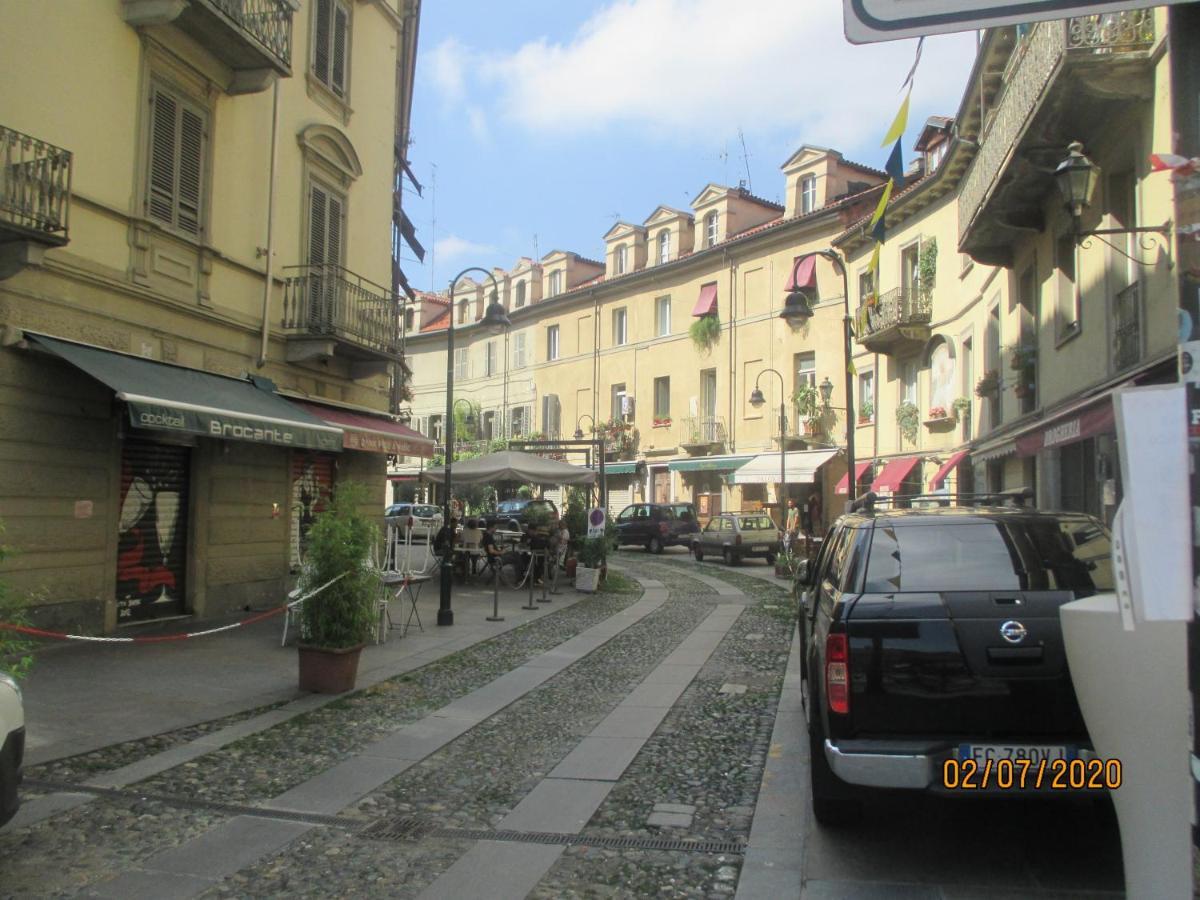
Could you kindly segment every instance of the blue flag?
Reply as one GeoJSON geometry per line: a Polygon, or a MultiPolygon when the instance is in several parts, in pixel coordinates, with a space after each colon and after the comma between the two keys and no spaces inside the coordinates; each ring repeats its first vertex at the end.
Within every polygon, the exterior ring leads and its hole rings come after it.
{"type": "Polygon", "coordinates": [[[898,138],[895,143],[885,166],[885,170],[895,183],[896,188],[903,188],[904,182],[904,167],[902,155],[901,138],[898,138]]]}

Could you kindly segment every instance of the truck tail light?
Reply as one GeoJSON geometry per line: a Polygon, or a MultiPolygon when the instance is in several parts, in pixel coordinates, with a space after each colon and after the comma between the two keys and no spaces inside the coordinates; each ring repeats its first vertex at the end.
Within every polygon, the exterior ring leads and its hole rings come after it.
{"type": "Polygon", "coordinates": [[[832,633],[827,636],[825,651],[825,691],[830,712],[841,714],[849,714],[849,661],[847,637],[845,633],[832,633]]]}
{"type": "Polygon", "coordinates": [[[664,522],[660,522],[658,525],[659,532],[664,536],[668,534],[670,530],[668,524],[664,522]]]}

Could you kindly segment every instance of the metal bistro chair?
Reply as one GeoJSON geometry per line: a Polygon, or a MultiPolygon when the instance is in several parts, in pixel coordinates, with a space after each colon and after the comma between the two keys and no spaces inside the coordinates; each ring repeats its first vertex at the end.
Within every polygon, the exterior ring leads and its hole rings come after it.
{"type": "Polygon", "coordinates": [[[403,611],[403,602],[406,596],[409,604],[409,611],[401,631],[401,636],[406,635],[414,619],[419,630],[424,631],[417,605],[421,588],[431,579],[437,567],[437,561],[433,554],[434,530],[428,526],[413,526],[405,528],[389,527],[387,546],[387,556],[383,573],[384,585],[384,597],[381,602],[380,625],[381,632],[385,619],[389,629],[395,627],[391,619],[388,605],[390,598],[399,601],[403,611]]]}

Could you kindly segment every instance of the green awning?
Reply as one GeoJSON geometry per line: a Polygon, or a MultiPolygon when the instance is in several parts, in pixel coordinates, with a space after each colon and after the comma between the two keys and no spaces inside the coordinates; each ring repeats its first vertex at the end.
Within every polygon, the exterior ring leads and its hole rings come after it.
{"type": "Polygon", "coordinates": [[[668,467],[670,471],[686,472],[705,471],[733,471],[754,457],[748,455],[742,456],[705,457],[690,459],[673,460],[669,462],[668,467]]]}
{"type": "Polygon", "coordinates": [[[25,335],[35,344],[66,361],[114,390],[116,397],[126,403],[132,426],[139,428],[282,446],[338,451],[342,449],[342,429],[331,426],[280,397],[273,391],[246,379],[238,379],[29,333],[25,335]]]}
{"type": "Polygon", "coordinates": [[[604,465],[604,470],[606,477],[609,475],[626,475],[636,473],[641,463],[638,461],[630,461],[626,462],[606,462],[604,465]]]}

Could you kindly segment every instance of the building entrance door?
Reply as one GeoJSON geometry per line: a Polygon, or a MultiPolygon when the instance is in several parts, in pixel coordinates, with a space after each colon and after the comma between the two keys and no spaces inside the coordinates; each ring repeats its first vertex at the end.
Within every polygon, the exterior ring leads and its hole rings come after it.
{"type": "Polygon", "coordinates": [[[670,472],[665,469],[661,470],[656,470],[653,474],[653,502],[658,503],[665,503],[670,502],[670,472]]]}

